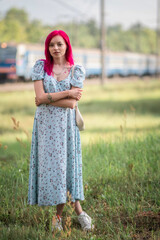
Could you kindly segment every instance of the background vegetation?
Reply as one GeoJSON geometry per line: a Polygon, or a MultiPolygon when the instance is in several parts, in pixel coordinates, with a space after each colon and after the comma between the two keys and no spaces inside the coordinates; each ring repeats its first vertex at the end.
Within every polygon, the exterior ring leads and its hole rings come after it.
{"type": "MultiPolygon", "coordinates": [[[[95,48],[100,48],[100,30],[95,21],[91,20],[88,22],[81,22],[77,23],[73,22],[60,24],[51,26],[43,25],[41,21],[37,20],[29,21],[28,15],[26,11],[19,9],[13,8],[8,11],[4,17],[0,22],[0,41],[3,42],[15,41],[17,43],[21,42],[28,43],[44,43],[45,39],[49,32],[55,29],[61,29],[67,32],[71,40],[71,42],[74,47],[95,48]]],[[[106,44],[108,49],[115,51],[125,51],[138,52],[148,54],[156,54],[156,31],[144,26],[139,23],[132,25],[128,30],[124,30],[122,26],[118,24],[119,25],[108,26],[106,34],[106,44]]]]}
{"type": "MultiPolygon", "coordinates": [[[[103,87],[87,83],[84,89],[83,97],[79,104],[80,109],[84,117],[86,126],[86,130],[81,133],[83,160],[83,169],[85,200],[81,202],[83,209],[94,219],[95,225],[95,230],[90,233],[82,233],[75,214],[69,203],[65,206],[63,217],[66,228],[65,232],[61,235],[55,234],[54,239],[63,239],[118,240],[140,240],[145,239],[156,240],[160,239],[160,163],[159,159],[160,153],[160,82],[153,79],[149,81],[145,80],[134,81],[132,82],[125,81],[117,83],[110,82],[103,87]]],[[[0,155],[0,227],[1,235],[0,239],[13,240],[32,239],[49,240],[53,238],[51,231],[51,223],[52,217],[55,213],[55,207],[49,207],[27,206],[27,199],[31,137],[34,113],[36,108],[34,105],[34,91],[24,91],[22,92],[12,92],[0,93],[1,102],[0,109],[1,124],[0,129],[1,136],[0,155]]]]}

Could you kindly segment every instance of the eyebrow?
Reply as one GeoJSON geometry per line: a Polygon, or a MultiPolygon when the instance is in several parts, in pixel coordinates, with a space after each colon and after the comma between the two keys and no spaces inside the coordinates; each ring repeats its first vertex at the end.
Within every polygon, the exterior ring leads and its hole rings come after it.
{"type": "MultiPolygon", "coordinates": [[[[50,42],[50,44],[56,44],[54,42],[50,42]]],[[[57,43],[57,44],[60,43],[64,44],[60,41],[58,42],[57,43]]]]}

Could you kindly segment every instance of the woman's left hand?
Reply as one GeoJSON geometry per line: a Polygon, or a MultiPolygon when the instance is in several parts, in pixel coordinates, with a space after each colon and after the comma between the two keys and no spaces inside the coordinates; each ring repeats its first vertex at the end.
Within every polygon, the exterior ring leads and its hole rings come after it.
{"type": "Polygon", "coordinates": [[[37,107],[38,105],[39,107],[40,103],[35,96],[35,103],[37,107]]]}

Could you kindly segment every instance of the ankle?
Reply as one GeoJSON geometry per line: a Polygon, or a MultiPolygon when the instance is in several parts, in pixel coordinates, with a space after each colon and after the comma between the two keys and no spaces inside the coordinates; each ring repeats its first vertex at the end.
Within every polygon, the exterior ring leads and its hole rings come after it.
{"type": "Polygon", "coordinates": [[[80,212],[77,212],[78,217],[83,211],[79,211],[80,212]]]}
{"type": "Polygon", "coordinates": [[[59,221],[61,220],[62,216],[56,213],[56,215],[59,221]]]}

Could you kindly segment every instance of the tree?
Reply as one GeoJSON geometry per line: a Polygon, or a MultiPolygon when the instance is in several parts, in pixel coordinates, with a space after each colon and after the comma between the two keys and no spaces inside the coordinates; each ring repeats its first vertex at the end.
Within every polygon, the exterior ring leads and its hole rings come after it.
{"type": "Polygon", "coordinates": [[[109,26],[107,29],[107,35],[106,40],[107,48],[112,50],[115,51],[119,51],[124,50],[124,32],[122,26],[119,24],[115,24],[117,25],[109,26]]]}
{"type": "Polygon", "coordinates": [[[12,8],[8,11],[7,12],[4,20],[9,21],[15,21],[15,20],[22,24],[23,26],[27,26],[27,25],[29,22],[28,18],[28,14],[22,9],[12,8]]]}
{"type": "Polygon", "coordinates": [[[28,41],[34,43],[39,43],[44,42],[44,29],[42,24],[41,21],[37,20],[35,20],[31,22],[28,26],[26,30],[28,38],[28,41]]]}
{"type": "MultiPolygon", "coordinates": [[[[21,42],[40,43],[44,43],[46,36],[54,29],[61,29],[65,31],[69,35],[71,42],[74,47],[93,48],[99,48],[100,42],[100,30],[96,23],[94,19],[92,19],[87,22],[79,22],[73,21],[66,23],[61,22],[55,26],[44,26],[42,22],[38,20],[29,21],[27,13],[23,9],[11,8],[6,14],[0,22],[0,41],[13,41],[17,43],[21,42]]],[[[156,31],[143,26],[141,23],[136,23],[126,30],[124,30],[121,24],[117,24],[112,26],[108,26],[107,31],[106,43],[107,49],[114,51],[124,51],[139,52],[148,54],[156,52],[156,31]]]]}
{"type": "Polygon", "coordinates": [[[95,37],[98,33],[99,35],[99,30],[94,19],[89,20],[86,24],[85,22],[85,24],[88,29],[88,30],[90,34],[91,35],[95,37]]]}

